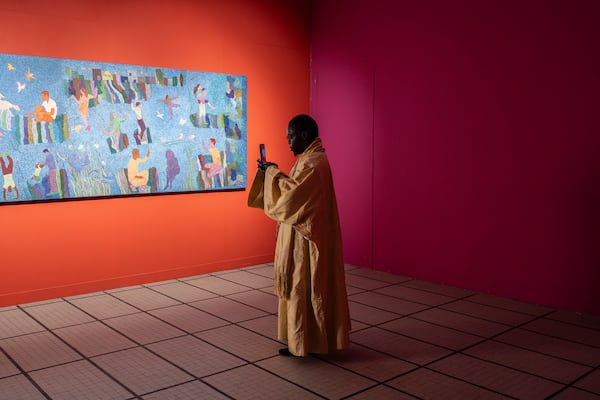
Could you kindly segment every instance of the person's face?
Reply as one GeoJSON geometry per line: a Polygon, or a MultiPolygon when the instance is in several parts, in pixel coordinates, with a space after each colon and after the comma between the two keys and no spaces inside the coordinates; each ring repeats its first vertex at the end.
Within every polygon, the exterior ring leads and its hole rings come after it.
{"type": "Polygon", "coordinates": [[[45,93],[41,93],[41,97],[44,101],[48,101],[49,97],[49,94],[44,92],[45,93]]]}
{"type": "Polygon", "coordinates": [[[294,129],[290,129],[288,126],[287,134],[287,138],[290,149],[294,155],[302,154],[306,148],[305,137],[307,133],[301,133],[294,129]]]}

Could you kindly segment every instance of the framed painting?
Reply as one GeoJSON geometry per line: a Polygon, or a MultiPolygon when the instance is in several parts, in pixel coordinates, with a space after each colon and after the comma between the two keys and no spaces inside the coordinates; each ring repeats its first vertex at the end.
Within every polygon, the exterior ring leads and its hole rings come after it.
{"type": "Polygon", "coordinates": [[[246,116],[246,94],[247,80],[244,76],[99,62],[0,54],[0,163],[2,171],[2,193],[0,204],[58,200],[189,192],[238,190],[246,188],[247,165],[246,116]]]}

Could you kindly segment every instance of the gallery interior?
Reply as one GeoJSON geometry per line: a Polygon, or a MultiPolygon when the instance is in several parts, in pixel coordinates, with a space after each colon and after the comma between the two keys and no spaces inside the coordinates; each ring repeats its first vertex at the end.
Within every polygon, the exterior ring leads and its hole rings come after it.
{"type": "MultiPolygon", "coordinates": [[[[239,75],[247,77],[248,189],[256,171],[259,143],[267,144],[269,159],[288,171],[295,161],[286,141],[286,123],[296,114],[309,113],[316,119],[332,167],[341,223],[353,326],[351,356],[281,360],[275,338],[276,300],[271,289],[276,223],[247,205],[247,190],[201,192],[13,204],[0,204],[0,390],[12,399],[104,398],[108,399],[231,398],[278,398],[284,391],[291,398],[405,399],[464,398],[513,398],[600,399],[600,176],[598,123],[600,4],[594,1],[447,1],[221,0],[175,0],[157,3],[139,0],[53,1],[27,0],[0,4],[3,27],[0,53],[152,66],[239,75]],[[134,325],[155,317],[162,322],[152,338],[121,324],[130,307],[140,313],[134,325]],[[118,353],[124,351],[139,368],[145,365],[162,372],[151,378],[122,376],[118,353]],[[124,334],[109,351],[77,340],[103,332],[124,334]],[[218,370],[200,371],[186,365],[186,356],[207,357],[218,370]],[[32,355],[41,346],[64,349],[51,364],[32,355]],[[160,312],[166,306],[192,313],[179,322],[160,312]],[[68,377],[82,373],[95,383],[74,388],[68,377]],[[85,301],[94,297],[111,310],[108,315],[85,301]],[[3,318],[27,318],[17,329],[3,318]],[[192,339],[210,347],[210,352],[189,344],[192,339]],[[480,380],[477,370],[489,373],[489,380],[480,380]],[[523,378],[521,387],[506,382],[523,378]],[[226,311],[235,302],[235,317],[226,311]],[[423,353],[403,353],[409,347],[423,353]]],[[[0,64],[0,81],[8,69],[0,64]]]]}

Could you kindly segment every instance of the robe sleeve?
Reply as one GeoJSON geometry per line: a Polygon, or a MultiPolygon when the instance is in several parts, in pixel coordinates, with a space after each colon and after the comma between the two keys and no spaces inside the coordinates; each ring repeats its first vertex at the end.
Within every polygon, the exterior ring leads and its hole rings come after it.
{"type": "Polygon", "coordinates": [[[255,178],[249,192],[247,203],[249,207],[254,208],[264,209],[264,189],[265,173],[259,169],[256,174],[255,178]]]}
{"type": "Polygon", "coordinates": [[[263,193],[264,209],[267,216],[281,223],[292,225],[298,232],[308,239],[312,237],[312,227],[321,199],[321,183],[316,168],[307,165],[291,178],[276,167],[269,167],[265,173],[264,189],[263,193]]]}

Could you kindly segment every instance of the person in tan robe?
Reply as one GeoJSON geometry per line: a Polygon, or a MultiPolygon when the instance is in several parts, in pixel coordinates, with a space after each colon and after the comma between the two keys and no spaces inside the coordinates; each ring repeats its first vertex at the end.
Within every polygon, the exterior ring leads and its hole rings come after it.
{"type": "Polygon", "coordinates": [[[279,300],[278,313],[278,339],[287,341],[288,347],[278,351],[283,355],[305,356],[310,353],[325,354],[348,347],[349,341],[350,321],[345,280],[341,235],[336,199],[329,162],[318,134],[318,125],[309,115],[300,115],[293,118],[288,125],[288,142],[293,153],[299,156],[289,176],[272,163],[260,164],[249,194],[248,203],[249,207],[262,208],[267,216],[278,222],[278,229],[274,262],[275,274],[275,290],[279,300]]]}

